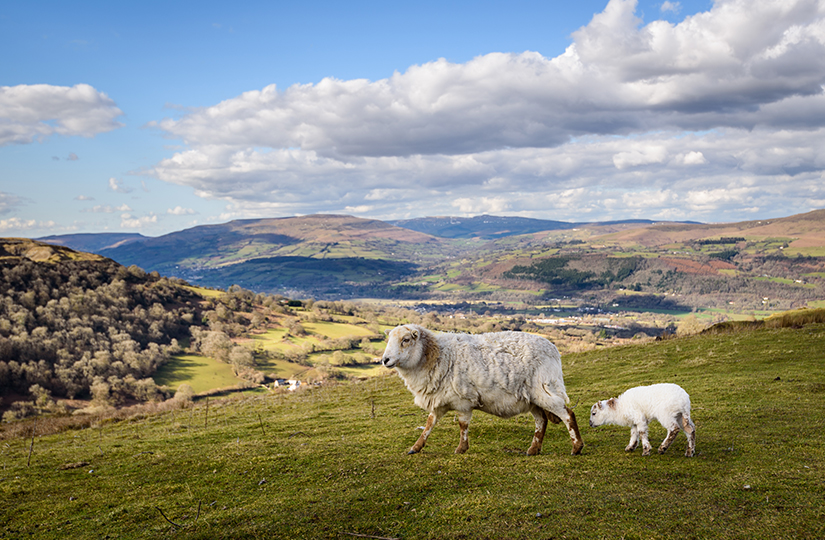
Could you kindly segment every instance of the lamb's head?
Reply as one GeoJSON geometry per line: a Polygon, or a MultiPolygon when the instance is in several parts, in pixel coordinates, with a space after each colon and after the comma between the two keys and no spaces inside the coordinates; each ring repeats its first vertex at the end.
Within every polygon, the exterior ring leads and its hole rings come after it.
{"type": "Polygon", "coordinates": [[[615,397],[610,399],[597,402],[591,408],[589,423],[591,427],[597,427],[612,421],[613,413],[616,407],[616,401],[615,397]]]}
{"type": "Polygon", "coordinates": [[[420,362],[424,355],[424,346],[422,336],[422,329],[413,325],[403,325],[395,328],[388,333],[388,342],[382,358],[382,364],[388,368],[392,368],[396,367],[409,369],[413,368],[420,362]]]}

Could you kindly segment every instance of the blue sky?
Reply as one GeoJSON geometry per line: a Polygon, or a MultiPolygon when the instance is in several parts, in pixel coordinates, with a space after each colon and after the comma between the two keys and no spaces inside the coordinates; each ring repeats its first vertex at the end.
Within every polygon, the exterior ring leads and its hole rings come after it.
{"type": "Polygon", "coordinates": [[[7,2],[0,5],[0,236],[37,236],[86,232],[137,232],[154,236],[197,225],[246,218],[333,212],[380,219],[489,213],[571,221],[640,218],[715,222],[778,217],[825,207],[825,1],[638,1],[413,2],[7,2]]]}

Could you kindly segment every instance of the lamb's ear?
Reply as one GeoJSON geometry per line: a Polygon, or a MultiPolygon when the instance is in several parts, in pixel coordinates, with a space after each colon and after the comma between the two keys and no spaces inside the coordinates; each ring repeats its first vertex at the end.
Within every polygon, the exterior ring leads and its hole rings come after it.
{"type": "Polygon", "coordinates": [[[611,408],[615,408],[616,406],[616,399],[614,398],[610,398],[607,402],[608,407],[611,408]]]}
{"type": "Polygon", "coordinates": [[[411,331],[411,335],[414,340],[418,340],[420,336],[420,334],[418,330],[416,329],[412,329],[411,331]]]}
{"type": "Polygon", "coordinates": [[[384,332],[385,335],[388,336],[391,330],[389,329],[385,329],[384,332]]]}

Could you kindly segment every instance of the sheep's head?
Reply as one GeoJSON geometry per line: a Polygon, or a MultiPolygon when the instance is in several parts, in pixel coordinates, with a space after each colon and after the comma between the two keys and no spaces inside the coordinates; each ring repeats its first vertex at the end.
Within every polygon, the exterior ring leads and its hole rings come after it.
{"type": "Polygon", "coordinates": [[[422,358],[422,352],[421,339],[422,335],[421,331],[418,327],[411,325],[403,325],[395,328],[388,333],[388,342],[382,358],[382,365],[388,368],[412,368],[422,358]]]}
{"type": "Polygon", "coordinates": [[[609,422],[612,410],[615,408],[615,399],[611,398],[610,400],[603,400],[596,403],[591,407],[589,422],[591,427],[597,427],[609,422]]]}

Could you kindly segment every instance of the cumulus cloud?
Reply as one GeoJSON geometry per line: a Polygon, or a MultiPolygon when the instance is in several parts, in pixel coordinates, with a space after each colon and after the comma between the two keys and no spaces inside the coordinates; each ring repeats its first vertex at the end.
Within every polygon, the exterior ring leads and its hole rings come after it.
{"type": "Polygon", "coordinates": [[[47,229],[53,229],[58,225],[53,221],[42,221],[21,219],[16,217],[13,217],[8,219],[0,220],[0,230],[3,234],[30,230],[36,228],[47,229]]]}
{"type": "MultiPolygon", "coordinates": [[[[150,173],[162,180],[193,187],[200,196],[227,200],[246,209],[291,214],[372,207],[383,217],[405,217],[443,213],[510,213],[572,219],[584,211],[628,218],[639,193],[664,213],[696,212],[706,216],[723,207],[740,203],[783,212],[770,204],[781,178],[791,175],[796,182],[784,200],[792,212],[805,210],[822,194],[804,194],[825,167],[825,1],[717,0],[711,10],[690,16],[676,24],[659,19],[646,24],[637,16],[635,0],[611,0],[603,11],[572,35],[574,41],[563,54],[551,59],[536,52],[486,54],[461,65],[442,60],[414,66],[379,81],[331,79],[280,89],[273,85],[152,125],[184,143],[184,148],[154,166],[150,173]],[[702,196],[718,184],[748,186],[749,198],[702,196]]],[[[665,1],[661,12],[675,13],[680,4],[665,1]]]]}
{"type": "Polygon", "coordinates": [[[108,179],[109,190],[119,193],[129,193],[133,191],[133,189],[123,184],[123,182],[116,178],[112,177],[108,179]]]}
{"type": "Polygon", "coordinates": [[[180,216],[185,215],[193,215],[197,212],[190,208],[184,208],[178,205],[174,208],[167,209],[167,214],[180,216]]]}
{"type": "Polygon", "coordinates": [[[121,220],[120,227],[126,229],[140,229],[146,226],[158,223],[157,215],[153,214],[140,217],[136,217],[128,213],[121,214],[121,220]]]}
{"type": "Polygon", "coordinates": [[[123,113],[107,95],[86,84],[79,84],[71,87],[37,84],[0,87],[0,146],[12,144],[26,144],[42,140],[51,135],[76,136],[91,137],[100,133],[107,132],[122,126],[117,120],[123,113]]]}
{"type": "Polygon", "coordinates": [[[126,204],[121,205],[116,207],[109,205],[95,205],[93,208],[81,210],[81,212],[94,213],[106,213],[125,212],[129,212],[133,210],[126,204]]]}

